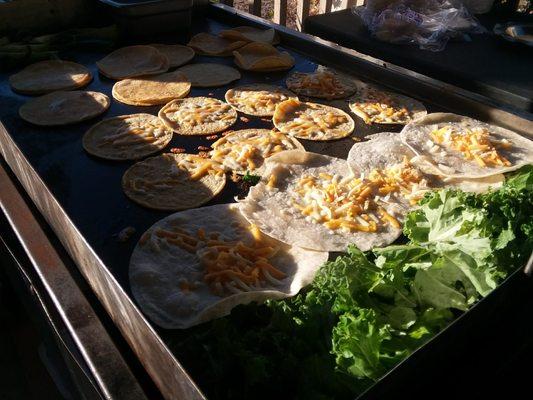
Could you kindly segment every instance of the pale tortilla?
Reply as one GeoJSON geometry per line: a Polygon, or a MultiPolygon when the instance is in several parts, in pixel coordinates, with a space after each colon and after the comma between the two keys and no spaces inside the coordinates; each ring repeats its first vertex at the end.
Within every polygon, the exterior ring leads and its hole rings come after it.
{"type": "Polygon", "coordinates": [[[510,130],[462,116],[446,113],[434,113],[408,124],[401,132],[401,138],[417,155],[423,156],[432,163],[424,163],[421,167],[429,173],[458,178],[482,178],[515,170],[526,164],[533,163],[533,142],[510,130]],[[491,140],[507,140],[512,144],[510,149],[498,149],[498,153],[505,157],[512,164],[509,166],[480,166],[473,160],[467,160],[461,152],[439,145],[435,148],[435,143],[431,140],[430,132],[448,125],[458,128],[484,128],[489,131],[491,140]]]}
{"type": "Polygon", "coordinates": [[[354,96],[350,98],[349,103],[350,110],[367,124],[396,125],[404,125],[412,121],[423,117],[427,114],[427,110],[421,102],[406,96],[396,93],[385,91],[359,81],[357,91],[354,96]],[[404,109],[407,111],[401,114],[399,111],[404,109]],[[374,107],[380,107],[377,111],[374,107]]]}
{"type": "MultiPolygon", "coordinates": [[[[351,171],[347,161],[313,153],[294,150],[278,153],[265,161],[266,166],[261,181],[250,189],[249,195],[240,204],[242,213],[250,223],[255,224],[264,233],[276,239],[288,244],[318,251],[345,251],[348,244],[355,244],[360,250],[365,251],[390,244],[396,240],[402,232],[401,228],[396,228],[389,224],[384,224],[376,233],[359,231],[347,232],[340,229],[331,230],[321,223],[315,222],[304,216],[292,203],[294,196],[297,196],[297,182],[304,176],[317,176],[321,173],[336,175],[341,179],[359,176],[351,171]],[[276,176],[274,187],[269,187],[269,182],[272,175],[276,176]]],[[[390,203],[381,205],[385,210],[399,220],[403,220],[405,211],[400,204],[390,203]]]]}
{"type": "Polygon", "coordinates": [[[382,170],[397,164],[401,164],[405,157],[410,161],[414,168],[418,168],[425,176],[429,188],[433,189],[446,188],[446,187],[460,189],[466,192],[482,193],[492,189],[496,189],[502,185],[504,181],[504,174],[499,174],[489,177],[474,179],[447,178],[447,177],[430,174],[424,171],[420,164],[426,161],[417,155],[406,145],[401,141],[399,132],[382,132],[368,137],[368,141],[355,143],[350,150],[347,160],[349,164],[354,170],[367,175],[374,169],[378,169],[382,170]]]}
{"type": "Polygon", "coordinates": [[[174,133],[162,123],[158,117],[148,114],[136,114],[119,116],[104,120],[94,125],[84,134],[82,143],[86,151],[91,154],[98,157],[111,160],[136,160],[157,152],[162,149],[169,143],[174,133]]]}
{"type": "MultiPolygon", "coordinates": [[[[266,239],[280,248],[276,255],[269,260],[274,266],[287,275],[276,284],[270,282],[261,287],[257,286],[231,294],[220,296],[213,293],[204,280],[205,269],[198,256],[168,242],[166,238],[157,237],[157,232],[167,231],[171,232],[180,229],[193,236],[201,228],[207,233],[219,232],[221,240],[249,243],[253,242],[253,238],[248,229],[249,225],[239,212],[237,204],[222,204],[172,214],[156,223],[144,234],[134,250],[130,262],[129,276],[133,295],[143,311],[158,325],[166,329],[184,329],[229,314],[235,306],[252,302],[262,302],[268,299],[278,299],[296,295],[302,287],[311,283],[320,266],[327,260],[328,254],[324,252],[316,252],[288,246],[271,239],[266,239]]],[[[204,250],[200,245],[198,252],[204,250]]]]}
{"type": "Polygon", "coordinates": [[[236,110],[248,115],[265,117],[269,117],[273,116],[277,104],[289,99],[297,99],[296,95],[284,88],[277,86],[262,84],[251,84],[230,89],[226,92],[225,97],[226,101],[236,110]]]}
{"type": "Polygon", "coordinates": [[[294,59],[287,51],[281,52],[271,45],[266,43],[256,42],[252,42],[238,49],[233,52],[235,64],[240,68],[245,70],[261,72],[269,72],[286,70],[292,68],[295,63],[294,59]]]}
{"type": "Polygon", "coordinates": [[[191,98],[179,99],[171,101],[160,110],[158,115],[165,125],[180,135],[204,135],[222,132],[237,122],[237,112],[228,104],[215,98],[205,97],[193,97],[191,98]]]}
{"type": "Polygon", "coordinates": [[[233,171],[238,174],[244,175],[248,172],[252,174],[259,175],[263,173],[265,159],[281,151],[297,149],[305,151],[304,147],[294,138],[287,136],[281,132],[277,132],[267,129],[246,129],[233,132],[221,138],[212,144],[211,159],[220,163],[229,171],[233,171]],[[250,162],[242,155],[251,153],[250,162]]]}
{"type": "Polygon", "coordinates": [[[115,83],[112,90],[112,94],[115,99],[123,103],[131,105],[146,106],[165,104],[174,99],[179,99],[184,97],[190,92],[191,84],[185,75],[178,71],[145,77],[133,78],[125,79],[115,83]]]}
{"type": "Polygon", "coordinates": [[[248,26],[240,26],[228,30],[224,30],[219,33],[219,37],[220,36],[227,39],[236,41],[238,40],[248,42],[260,42],[274,45],[279,43],[279,37],[274,29],[260,29],[248,26]]]}
{"type": "Polygon", "coordinates": [[[47,60],[32,64],[26,67],[19,72],[9,77],[9,82],[12,89],[19,93],[29,95],[39,95],[57,91],[63,91],[77,89],[85,86],[92,80],[92,76],[88,69],[80,64],[68,61],[58,60],[47,60]]]}
{"type": "Polygon", "coordinates": [[[295,72],[290,75],[286,80],[286,85],[290,90],[299,95],[326,99],[330,100],[335,99],[342,99],[351,95],[357,90],[356,80],[348,76],[320,66],[316,71],[311,73],[295,72]]]}
{"type": "Polygon", "coordinates": [[[301,139],[320,141],[334,140],[346,137],[350,135],[354,129],[355,124],[352,118],[345,112],[337,108],[321,104],[306,102],[290,99],[277,105],[273,118],[273,122],[276,128],[282,132],[301,139]]]}
{"type": "Polygon", "coordinates": [[[214,174],[207,174],[196,180],[190,179],[196,167],[188,159],[197,160],[201,162],[210,162],[209,160],[203,159],[197,155],[165,153],[136,163],[125,172],[122,179],[122,187],[126,195],[132,200],[141,205],[152,209],[177,211],[197,207],[208,202],[221,192],[225,185],[226,177],[222,170],[215,164],[214,174]]]}
{"type": "Polygon", "coordinates": [[[191,64],[182,67],[176,70],[183,73],[191,83],[193,87],[216,87],[223,86],[241,78],[240,72],[234,68],[222,64],[210,63],[202,63],[198,64],[191,64]]]}
{"type": "Polygon", "coordinates": [[[57,126],[71,124],[91,119],[105,112],[110,107],[110,99],[103,93],[88,91],[57,91],[30,100],[20,107],[19,114],[21,118],[33,124],[43,126],[57,126]]]}
{"type": "Polygon", "coordinates": [[[169,61],[165,56],[154,47],[142,45],[130,46],[117,49],[102,59],[96,62],[99,70],[103,75],[111,79],[118,80],[137,76],[159,74],[167,71],[169,67],[169,61]]]}
{"type": "Polygon", "coordinates": [[[192,37],[188,44],[189,47],[193,48],[196,53],[201,55],[216,56],[230,56],[234,50],[245,45],[246,41],[236,40],[238,41],[230,40],[207,33],[203,32],[192,37]]]}
{"type": "Polygon", "coordinates": [[[175,44],[171,45],[167,44],[150,44],[150,46],[155,48],[161,53],[165,55],[168,60],[169,64],[169,68],[173,68],[178,67],[187,63],[193,59],[195,55],[195,53],[193,49],[187,46],[175,44]]]}

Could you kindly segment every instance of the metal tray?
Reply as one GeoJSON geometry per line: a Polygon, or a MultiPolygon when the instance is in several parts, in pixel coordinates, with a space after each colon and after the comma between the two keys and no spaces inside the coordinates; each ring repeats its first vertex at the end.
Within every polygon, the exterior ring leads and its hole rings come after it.
{"type": "MultiPolygon", "coordinates": [[[[103,161],[87,155],[81,145],[82,135],[96,120],[65,127],[41,128],[30,125],[18,117],[18,109],[28,98],[11,92],[5,74],[0,76],[0,151],[40,211],[54,230],[105,308],[165,397],[171,399],[202,399],[203,394],[172,353],[168,345],[173,340],[173,331],[166,331],[151,324],[139,310],[132,298],[128,280],[128,260],[138,238],[152,224],[168,214],[143,208],[128,200],[122,192],[120,183],[123,172],[132,164],[103,161]],[[134,226],[138,231],[128,243],[119,243],[114,236],[126,226],[134,226]]],[[[530,114],[515,115],[481,102],[476,95],[319,39],[281,27],[221,5],[210,5],[207,17],[195,21],[193,33],[204,31],[216,32],[231,25],[253,25],[276,28],[282,39],[283,48],[292,53],[296,60],[295,70],[311,71],[320,63],[341,68],[365,80],[377,82],[397,91],[406,93],[423,101],[430,112],[448,110],[502,125],[526,134],[533,132],[530,114]]],[[[453,338],[462,321],[471,321],[476,312],[472,310],[461,317],[437,337],[392,371],[371,390],[379,390],[381,382],[394,382],[395,377],[407,375],[405,365],[425,357],[437,348],[440,338],[453,338]]],[[[89,67],[95,78],[87,89],[104,92],[111,97],[111,88],[114,82],[98,75],[94,62],[105,54],[77,51],[64,56],[89,67]]],[[[304,142],[308,150],[340,156],[346,155],[353,141],[348,139],[327,143],[304,142]]],[[[244,72],[243,78],[235,84],[259,82],[283,84],[286,73],[257,74],[244,72]]],[[[114,101],[103,118],[142,111],[156,114],[158,107],[133,107],[114,101]]],[[[203,137],[181,137],[176,135],[168,147],[183,147],[195,153],[198,145],[207,146],[212,143],[203,137]]],[[[518,271],[504,284],[475,307],[480,308],[504,292],[505,287],[514,287],[507,282],[525,283],[525,275],[518,271]]],[[[222,194],[209,204],[230,202],[240,189],[231,181],[222,194]]],[[[193,89],[190,96],[211,95],[222,99],[229,86],[213,89],[193,89]]],[[[381,130],[376,127],[369,127],[356,118],[355,135],[361,137],[381,130]]],[[[248,127],[271,127],[270,123],[251,117],[249,123],[239,121],[232,129],[248,127]]],[[[217,62],[231,65],[233,60],[226,58],[197,57],[196,61],[217,62]]],[[[364,397],[371,398],[371,391],[364,397]]]]}

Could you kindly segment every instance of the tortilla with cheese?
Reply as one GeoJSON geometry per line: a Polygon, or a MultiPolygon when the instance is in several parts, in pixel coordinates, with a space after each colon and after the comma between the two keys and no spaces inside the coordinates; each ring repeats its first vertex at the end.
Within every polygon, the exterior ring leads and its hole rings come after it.
{"type": "Polygon", "coordinates": [[[267,117],[273,116],[276,106],[282,102],[289,99],[298,99],[293,93],[281,87],[264,84],[251,84],[230,89],[226,92],[225,97],[226,101],[236,110],[248,115],[267,117]]]}
{"type": "Polygon", "coordinates": [[[429,173],[458,178],[482,178],[515,170],[526,164],[533,163],[533,142],[510,130],[462,116],[446,113],[435,113],[413,122],[406,126],[401,133],[401,139],[406,144],[419,156],[423,156],[427,162],[419,166],[429,173]]]}
{"type": "Polygon", "coordinates": [[[286,245],[263,235],[240,215],[237,204],[222,204],[175,213],[157,222],[142,235],[131,257],[129,273],[133,295],[143,311],[158,325],[166,329],[184,329],[229,314],[236,305],[294,296],[304,286],[311,283],[318,269],[328,258],[328,253],[310,251],[286,245]]]}
{"type": "Polygon", "coordinates": [[[238,174],[245,174],[248,172],[257,175],[261,175],[263,171],[264,161],[269,157],[282,151],[296,149],[305,150],[303,146],[295,139],[277,131],[266,129],[246,129],[233,132],[221,138],[212,144],[211,159],[220,163],[229,171],[233,171],[238,174]]]}
{"type": "Polygon", "coordinates": [[[328,69],[319,67],[316,71],[311,73],[295,72],[290,75],[286,80],[286,85],[290,90],[299,95],[331,100],[336,99],[342,99],[351,95],[355,92],[357,87],[354,79],[346,75],[337,73],[328,69]]]}
{"type": "Polygon", "coordinates": [[[165,125],[180,135],[204,135],[222,132],[237,122],[237,112],[228,104],[215,98],[205,97],[193,97],[191,98],[179,99],[171,101],[160,110],[158,115],[165,125]]]}
{"type": "Polygon", "coordinates": [[[130,199],[141,205],[152,209],[177,211],[197,207],[209,201],[222,191],[225,185],[226,179],[224,171],[217,163],[194,154],[177,154],[167,153],[138,162],[130,167],[123,176],[122,185],[124,192],[130,199]]]}
{"type": "Polygon", "coordinates": [[[364,252],[375,247],[388,245],[398,238],[402,231],[401,224],[405,214],[404,208],[392,199],[388,201],[375,199],[372,185],[366,180],[360,178],[358,173],[353,173],[346,161],[313,153],[296,150],[292,150],[279,153],[267,159],[262,179],[257,185],[251,188],[249,194],[241,203],[241,211],[250,223],[255,224],[263,233],[288,244],[319,251],[345,251],[347,246],[353,243],[364,252]]]}
{"type": "Polygon", "coordinates": [[[273,46],[266,43],[256,42],[252,42],[234,51],[233,54],[235,56],[234,63],[240,68],[245,70],[261,72],[270,72],[286,70],[291,68],[294,66],[295,62],[294,58],[286,51],[280,52],[273,46]]]}
{"type": "Polygon", "coordinates": [[[282,132],[300,139],[319,141],[335,140],[349,136],[352,132],[355,126],[352,118],[345,112],[337,108],[321,104],[306,102],[301,102],[295,99],[289,99],[277,105],[273,118],[273,122],[275,127],[282,132]]]}

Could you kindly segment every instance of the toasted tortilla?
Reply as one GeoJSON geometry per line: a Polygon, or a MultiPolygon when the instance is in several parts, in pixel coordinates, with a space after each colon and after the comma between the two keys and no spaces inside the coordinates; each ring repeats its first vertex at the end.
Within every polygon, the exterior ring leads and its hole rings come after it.
{"type": "Polygon", "coordinates": [[[110,107],[110,99],[103,93],[88,91],[57,91],[30,100],[20,107],[19,114],[21,118],[33,124],[43,126],[57,126],[71,124],[91,119],[105,112],[110,107]]]}
{"type": "Polygon", "coordinates": [[[63,91],[77,89],[85,86],[92,80],[92,76],[88,69],[80,64],[68,61],[58,60],[45,60],[29,65],[17,73],[9,77],[9,82],[12,89],[19,93],[29,95],[39,95],[49,93],[55,91],[63,91]]]}
{"type": "Polygon", "coordinates": [[[193,87],[216,87],[223,86],[241,78],[240,72],[234,68],[222,64],[210,63],[202,63],[198,64],[192,64],[181,67],[177,71],[183,73],[191,83],[193,87]]]}
{"type": "Polygon", "coordinates": [[[191,87],[191,83],[184,74],[178,71],[143,77],[125,79],[115,83],[112,90],[112,94],[115,99],[126,104],[141,106],[147,106],[165,104],[174,99],[179,99],[185,97],[189,92],[191,87]]]}
{"type": "Polygon", "coordinates": [[[167,104],[160,110],[158,115],[165,125],[180,135],[203,135],[221,132],[233,125],[237,120],[237,112],[228,104],[215,98],[205,97],[195,97],[173,100],[167,104]]]}
{"type": "Polygon", "coordinates": [[[162,123],[158,117],[148,114],[141,113],[128,115],[119,116],[104,120],[94,125],[84,134],[82,142],[85,149],[88,153],[101,158],[112,160],[136,160],[157,152],[162,149],[169,143],[174,133],[162,123]]]}
{"type": "Polygon", "coordinates": [[[290,75],[286,80],[286,85],[290,90],[299,95],[332,100],[333,99],[341,99],[346,98],[354,93],[357,87],[355,80],[348,76],[320,66],[316,71],[311,73],[295,72],[290,75]]]}
{"type": "Polygon", "coordinates": [[[118,80],[133,77],[145,75],[159,74],[167,71],[169,67],[169,61],[165,56],[154,47],[142,45],[130,46],[117,49],[96,63],[100,72],[105,76],[111,79],[118,80]]]}
{"type": "Polygon", "coordinates": [[[248,172],[257,175],[261,175],[264,169],[264,161],[269,157],[282,151],[297,149],[305,151],[304,147],[294,138],[287,136],[280,132],[267,129],[246,129],[233,132],[221,138],[212,144],[211,159],[220,163],[228,170],[243,175],[248,172]]]}
{"type": "Polygon", "coordinates": [[[180,237],[184,235],[195,237],[200,229],[207,235],[217,235],[219,242],[235,242],[240,241],[250,246],[257,242],[250,230],[247,221],[240,215],[237,204],[223,204],[175,213],[157,222],[143,234],[132,254],[129,271],[130,283],[134,297],[142,309],[154,323],[166,329],[184,329],[229,314],[235,306],[252,302],[262,302],[268,299],[279,299],[295,295],[303,287],[311,283],[318,269],[328,258],[328,253],[310,251],[286,245],[262,236],[259,240],[279,249],[273,257],[268,259],[269,263],[285,275],[283,279],[261,280],[261,285],[232,286],[229,290],[225,289],[219,294],[215,294],[207,283],[206,268],[200,259],[208,251],[205,242],[197,241],[196,249],[188,251],[176,244],[172,236],[180,237]]]}
{"type": "Polygon", "coordinates": [[[195,55],[195,51],[191,48],[187,46],[175,44],[171,45],[167,44],[150,44],[150,46],[155,48],[167,58],[169,63],[169,68],[173,68],[178,67],[187,63],[193,59],[195,55]]]}
{"type": "Polygon", "coordinates": [[[291,68],[294,66],[295,62],[294,58],[286,51],[280,52],[273,46],[266,43],[256,42],[252,42],[234,51],[233,54],[235,56],[234,63],[240,68],[245,70],[261,72],[269,72],[286,70],[291,68]]]}
{"type": "Polygon", "coordinates": [[[401,139],[418,155],[424,157],[427,162],[419,166],[429,173],[458,178],[482,178],[515,170],[526,164],[533,163],[533,142],[510,130],[463,116],[446,113],[434,113],[408,124],[401,132],[401,139]],[[468,130],[486,130],[489,135],[489,141],[497,146],[496,151],[508,161],[509,165],[493,165],[481,166],[474,160],[468,160],[462,152],[442,144],[435,143],[431,136],[431,132],[444,127],[450,127],[462,133],[468,130]],[[504,148],[499,145],[500,141],[508,141],[508,148],[504,148]]]}
{"type": "MultiPolygon", "coordinates": [[[[298,182],[305,177],[319,177],[323,174],[338,176],[339,180],[356,178],[359,174],[354,174],[346,161],[318,154],[296,150],[292,150],[279,153],[267,159],[262,179],[257,185],[251,188],[249,194],[241,203],[241,212],[249,222],[256,225],[264,233],[276,239],[288,244],[318,251],[345,251],[347,246],[353,243],[361,250],[365,251],[390,244],[399,237],[402,231],[400,226],[393,226],[389,224],[382,225],[377,232],[350,231],[346,232],[342,229],[330,229],[320,222],[316,222],[310,217],[303,214],[301,210],[294,205],[300,199],[298,182]]],[[[401,222],[406,214],[401,204],[391,203],[381,205],[388,213],[401,222]]]]}
{"type": "Polygon", "coordinates": [[[260,42],[269,44],[274,45],[279,43],[279,37],[274,29],[260,29],[249,26],[240,26],[228,30],[224,30],[219,33],[219,36],[229,40],[251,42],[260,42]]]}
{"type": "Polygon", "coordinates": [[[425,106],[420,102],[409,97],[399,94],[382,90],[362,82],[357,82],[357,91],[354,96],[349,99],[349,106],[352,112],[360,118],[367,124],[397,125],[399,124],[404,125],[414,120],[424,117],[427,113],[425,106]]]}
{"type": "Polygon", "coordinates": [[[293,99],[289,99],[277,105],[273,118],[273,122],[276,128],[282,132],[301,139],[320,141],[335,140],[349,136],[352,132],[355,125],[353,119],[345,112],[337,108],[321,104],[307,102],[303,102],[293,99]]]}
{"type": "Polygon", "coordinates": [[[235,40],[230,40],[207,33],[203,32],[193,36],[187,45],[192,48],[193,48],[196,53],[202,55],[225,57],[223,56],[231,56],[233,50],[237,49],[245,45],[247,41],[235,40]]]}
{"type": "MultiPolygon", "coordinates": [[[[417,155],[406,145],[401,141],[399,132],[383,132],[369,136],[370,141],[355,143],[350,150],[347,160],[349,164],[354,170],[366,175],[376,169],[383,170],[398,164],[402,163],[405,158],[409,160],[413,167],[419,169],[424,174],[428,189],[435,189],[448,187],[453,188],[460,189],[466,192],[471,192],[480,193],[500,187],[504,183],[504,178],[503,174],[499,174],[489,177],[474,179],[470,179],[450,178],[427,173],[419,165],[426,161],[417,155]]],[[[400,197],[398,201],[408,205],[400,197]]]]}
{"type": "Polygon", "coordinates": [[[208,202],[221,192],[225,185],[226,179],[224,172],[217,164],[207,159],[191,154],[178,154],[166,153],[136,163],[125,172],[122,179],[122,185],[124,192],[130,199],[143,206],[152,209],[177,211],[197,207],[208,202]]]}
{"type": "Polygon", "coordinates": [[[266,117],[273,116],[277,104],[289,99],[297,99],[296,95],[284,88],[277,86],[262,84],[251,84],[230,89],[226,92],[225,97],[226,101],[236,110],[248,115],[266,117]]]}

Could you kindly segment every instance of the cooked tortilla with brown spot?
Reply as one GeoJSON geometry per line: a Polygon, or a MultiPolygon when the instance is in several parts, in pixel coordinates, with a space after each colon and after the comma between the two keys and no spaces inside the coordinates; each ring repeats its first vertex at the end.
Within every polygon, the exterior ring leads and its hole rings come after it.
{"type": "Polygon", "coordinates": [[[154,153],[162,149],[169,143],[174,133],[162,123],[158,117],[148,114],[130,114],[116,117],[104,120],[96,124],[87,131],[83,137],[83,146],[88,153],[101,158],[113,160],[137,160],[154,153]]]}
{"type": "MultiPolygon", "coordinates": [[[[242,213],[249,222],[256,225],[264,234],[291,245],[319,251],[345,251],[348,244],[354,244],[363,251],[390,244],[399,237],[402,231],[400,224],[406,212],[400,204],[392,201],[379,203],[380,210],[384,210],[395,219],[397,224],[381,223],[377,225],[377,231],[363,231],[363,224],[371,225],[375,222],[360,221],[356,215],[345,223],[360,227],[356,230],[346,229],[341,225],[336,228],[329,226],[330,222],[325,213],[322,221],[316,220],[314,216],[322,215],[320,206],[316,205],[316,211],[313,198],[307,199],[306,190],[307,184],[302,182],[322,179],[327,176],[338,183],[345,181],[349,182],[360,176],[351,171],[346,161],[314,153],[292,150],[276,154],[265,161],[265,170],[259,183],[251,188],[249,194],[240,204],[242,213]]],[[[346,197],[354,206],[365,207],[364,202],[358,203],[353,199],[346,197]]],[[[378,208],[367,211],[379,218],[378,208]]],[[[335,223],[340,216],[333,214],[331,223],[335,223]]]]}
{"type": "Polygon", "coordinates": [[[20,107],[19,114],[21,118],[33,124],[43,126],[55,126],[71,124],[79,122],[93,118],[103,113],[109,108],[110,100],[105,94],[97,92],[87,91],[57,91],[30,100],[20,107]]]}
{"type": "Polygon", "coordinates": [[[12,89],[17,92],[28,95],[39,95],[49,93],[55,91],[61,91],[77,89],[85,86],[92,80],[92,76],[88,69],[80,64],[68,61],[58,60],[45,60],[29,65],[17,73],[9,77],[9,82],[12,89]]]}
{"type": "Polygon", "coordinates": [[[231,40],[239,40],[247,42],[260,42],[274,45],[279,43],[279,38],[277,34],[274,29],[260,29],[248,26],[240,26],[228,30],[224,30],[219,33],[219,36],[231,40]]]}
{"type": "Polygon", "coordinates": [[[189,98],[174,100],[165,105],[159,112],[159,117],[165,125],[180,135],[206,135],[224,131],[231,126],[237,121],[237,112],[230,105],[215,98],[202,97],[189,98]]]}
{"type": "Polygon", "coordinates": [[[416,119],[424,117],[427,113],[425,106],[418,101],[409,97],[399,94],[385,91],[364,83],[359,83],[357,92],[349,101],[350,110],[367,124],[406,124],[416,119]]]}
{"type": "Polygon", "coordinates": [[[243,175],[247,172],[257,175],[262,174],[265,159],[282,151],[296,149],[305,150],[303,146],[294,138],[287,136],[280,132],[267,129],[246,129],[233,132],[221,138],[212,144],[211,159],[220,163],[228,170],[243,175]]]}
{"type": "Polygon", "coordinates": [[[216,163],[192,154],[178,154],[166,153],[136,163],[127,170],[122,179],[122,187],[125,193],[130,199],[143,206],[154,209],[163,210],[181,210],[198,207],[214,198],[225,186],[226,178],[223,170],[216,163]]]}
{"type": "Polygon", "coordinates": [[[251,84],[230,89],[226,92],[225,97],[226,101],[236,110],[248,115],[267,117],[273,116],[277,104],[289,99],[297,99],[296,95],[282,87],[264,84],[251,84]]]}
{"type": "Polygon", "coordinates": [[[202,63],[198,64],[192,64],[184,66],[176,70],[184,74],[191,83],[193,87],[216,87],[225,85],[241,78],[240,72],[234,68],[222,64],[210,63],[202,63]]]}
{"type": "Polygon", "coordinates": [[[262,72],[268,72],[286,70],[291,68],[294,66],[295,62],[294,58],[287,52],[281,52],[271,45],[266,43],[256,42],[252,42],[238,49],[233,52],[235,64],[240,68],[246,70],[262,72]]]}
{"type": "Polygon", "coordinates": [[[216,36],[208,33],[202,32],[192,37],[187,45],[195,50],[197,54],[212,56],[230,56],[234,50],[246,44],[246,42],[239,40],[235,41],[216,36]]]}
{"type": "Polygon", "coordinates": [[[348,114],[337,108],[321,104],[306,102],[290,99],[277,105],[273,118],[273,122],[276,128],[282,132],[300,139],[322,141],[339,139],[350,135],[354,128],[354,122],[348,114]]]}
{"type": "Polygon", "coordinates": [[[179,99],[184,97],[190,92],[191,84],[185,75],[178,71],[144,77],[125,79],[115,83],[112,90],[113,97],[120,102],[131,105],[146,106],[165,104],[174,99],[179,99]]]}
{"type": "MultiPolygon", "coordinates": [[[[156,223],[142,235],[131,257],[129,273],[132,292],[141,308],[153,322],[166,329],[184,329],[228,314],[236,305],[288,297],[297,294],[301,288],[311,283],[320,266],[328,259],[327,252],[316,252],[286,245],[260,234],[258,238],[249,223],[240,215],[237,204],[222,204],[175,213],[156,223]],[[208,276],[208,264],[214,245],[237,249],[242,248],[275,249],[275,254],[265,257],[269,268],[260,267],[257,281],[246,283],[240,278],[221,283],[213,282],[213,275],[208,276]],[[271,266],[279,272],[278,278],[272,276],[271,266]],[[196,246],[180,245],[184,240],[196,246]],[[199,239],[205,235],[209,241],[199,239]]],[[[254,263],[254,258],[246,258],[248,262],[254,263]]]]}
{"type": "Polygon", "coordinates": [[[401,139],[406,144],[419,156],[423,156],[426,162],[420,165],[426,172],[456,178],[482,178],[515,170],[526,164],[533,163],[533,141],[507,129],[495,125],[491,125],[468,117],[447,113],[434,113],[408,124],[401,132],[401,139]],[[459,146],[464,145],[466,139],[475,141],[462,151],[459,146]],[[446,139],[441,142],[435,140],[439,138],[446,139]],[[456,141],[449,141],[454,137],[456,141]]]}
{"type": "Polygon", "coordinates": [[[111,79],[118,80],[133,77],[145,75],[159,74],[167,71],[169,67],[169,62],[167,58],[154,47],[142,45],[136,45],[119,48],[106,56],[102,59],[96,62],[99,70],[103,75],[111,79]]]}
{"type": "Polygon", "coordinates": [[[168,44],[150,44],[150,46],[155,48],[167,58],[169,63],[169,68],[173,68],[178,67],[187,63],[193,59],[195,55],[195,53],[193,49],[187,46],[175,44],[172,45],[168,44]]]}
{"type": "Polygon", "coordinates": [[[311,73],[295,72],[290,75],[286,80],[287,87],[296,94],[311,97],[329,99],[340,99],[345,98],[351,95],[355,92],[357,87],[354,79],[345,75],[342,75],[328,69],[319,67],[316,71],[311,73]]]}

